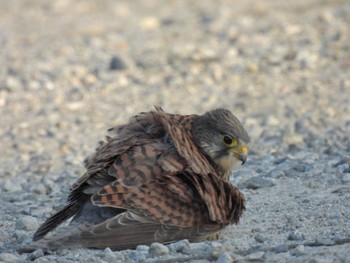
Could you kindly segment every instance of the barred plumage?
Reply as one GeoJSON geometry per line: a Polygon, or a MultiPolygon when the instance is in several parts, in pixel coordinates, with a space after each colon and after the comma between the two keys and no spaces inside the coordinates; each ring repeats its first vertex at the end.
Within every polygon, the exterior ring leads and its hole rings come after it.
{"type": "Polygon", "coordinates": [[[238,157],[245,161],[236,148],[231,148],[220,141],[221,133],[230,134],[239,142],[238,147],[247,147],[249,137],[237,118],[229,111],[221,109],[212,111],[202,115],[179,115],[166,113],[159,106],[153,111],[133,116],[127,124],[110,129],[106,141],[101,142],[95,153],[85,161],[87,171],[71,188],[66,207],[47,220],[35,233],[33,247],[45,247],[49,249],[81,247],[122,249],[133,248],[140,244],[149,244],[153,242],[167,243],[186,238],[193,242],[208,239],[230,224],[237,223],[245,207],[245,199],[236,187],[229,183],[228,176],[238,157]],[[53,235],[45,236],[64,221],[73,218],[70,224],[55,231],[53,235]],[[221,158],[228,158],[229,165],[221,166],[221,158]],[[206,151],[207,147],[212,147],[210,151],[206,151]]]}

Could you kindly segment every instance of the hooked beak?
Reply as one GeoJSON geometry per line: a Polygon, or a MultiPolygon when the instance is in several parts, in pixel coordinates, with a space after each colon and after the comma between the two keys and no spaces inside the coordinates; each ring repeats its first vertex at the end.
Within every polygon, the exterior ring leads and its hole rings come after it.
{"type": "Polygon", "coordinates": [[[242,165],[246,162],[247,158],[247,156],[248,150],[246,146],[243,146],[241,147],[237,150],[236,151],[232,151],[232,153],[236,158],[242,162],[242,165]]]}
{"type": "Polygon", "coordinates": [[[244,165],[247,159],[247,154],[237,154],[238,159],[242,161],[242,165],[244,165]]]}

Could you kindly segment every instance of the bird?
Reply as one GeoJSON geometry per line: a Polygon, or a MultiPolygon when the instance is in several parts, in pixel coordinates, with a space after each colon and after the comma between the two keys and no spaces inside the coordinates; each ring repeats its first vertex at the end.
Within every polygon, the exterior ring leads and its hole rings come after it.
{"type": "Polygon", "coordinates": [[[246,162],[250,141],[249,135],[236,116],[229,110],[221,108],[208,111],[201,115],[183,115],[167,113],[159,106],[155,106],[155,110],[140,113],[132,117],[125,124],[109,129],[105,140],[101,141],[93,154],[85,159],[86,172],[72,185],[65,206],[45,221],[34,234],[31,249],[40,248],[51,250],[67,248],[85,248],[100,249],[108,247],[114,250],[133,249],[140,245],[149,245],[155,242],[166,244],[184,239],[194,242],[217,239],[224,228],[232,224],[237,224],[245,209],[245,197],[230,181],[231,171],[246,162]],[[57,227],[70,219],[68,225],[57,227]]]}

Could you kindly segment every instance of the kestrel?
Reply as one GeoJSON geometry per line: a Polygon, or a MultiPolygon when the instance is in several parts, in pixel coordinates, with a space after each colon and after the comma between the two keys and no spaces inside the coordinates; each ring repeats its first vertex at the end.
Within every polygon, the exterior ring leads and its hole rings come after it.
{"type": "Polygon", "coordinates": [[[65,207],[45,221],[34,235],[34,246],[51,249],[83,247],[94,248],[131,249],[141,244],[148,245],[154,242],[168,243],[183,239],[197,242],[207,240],[216,235],[226,226],[238,222],[245,207],[245,200],[242,194],[229,180],[232,169],[246,161],[249,141],[249,136],[238,119],[227,109],[216,109],[201,115],[181,115],[165,113],[159,106],[155,111],[141,113],[131,118],[127,124],[110,129],[105,141],[101,142],[93,155],[85,160],[86,172],[72,187],[65,207]],[[46,237],[49,232],[71,217],[72,219],[68,226],[61,227],[50,236],[46,237]]]}

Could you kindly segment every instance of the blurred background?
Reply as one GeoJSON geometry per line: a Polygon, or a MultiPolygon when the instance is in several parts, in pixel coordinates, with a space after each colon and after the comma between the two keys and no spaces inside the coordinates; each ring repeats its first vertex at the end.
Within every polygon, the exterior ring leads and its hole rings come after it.
{"type": "MultiPolygon", "coordinates": [[[[17,246],[31,241],[32,234],[42,222],[65,202],[69,186],[84,172],[83,161],[104,137],[108,128],[121,124],[139,112],[152,110],[154,105],[160,105],[169,113],[200,114],[217,107],[227,107],[242,121],[251,137],[252,143],[247,163],[232,175],[232,180],[247,197],[247,209],[239,225],[227,228],[226,242],[231,244],[222,250],[259,261],[277,262],[326,262],[349,262],[350,196],[350,0],[297,0],[291,1],[269,0],[219,0],[215,1],[155,0],[98,0],[55,1],[37,0],[0,0],[0,212],[0,261],[11,262],[39,259],[40,262],[111,262],[111,251],[74,251],[47,257],[39,250],[30,255],[19,255],[14,251],[17,246]],[[328,246],[337,242],[343,246],[328,246]],[[312,253],[320,255],[316,261],[312,253]],[[308,241],[313,247],[304,246],[308,241]]],[[[203,252],[188,252],[206,257],[209,244],[202,245],[203,252]]],[[[223,253],[229,263],[240,256],[223,253]]],[[[143,254],[139,251],[133,254],[136,259],[147,256],[147,250],[143,254]]]]}
{"type": "MultiPolygon", "coordinates": [[[[334,140],[342,150],[350,149],[347,141],[349,128],[350,72],[350,2],[345,0],[247,1],[185,1],[177,0],[123,1],[74,1],[14,0],[0,2],[0,99],[1,177],[6,180],[5,191],[21,190],[31,180],[35,182],[44,175],[73,170],[78,174],[83,170],[82,161],[91,152],[109,127],[120,124],[138,112],[151,110],[154,105],[161,105],[166,111],[185,114],[200,113],[218,107],[228,107],[242,120],[252,137],[252,155],[280,154],[289,149],[311,147],[318,141],[334,140]]],[[[43,194],[48,190],[33,184],[32,191],[43,194]]]]}

